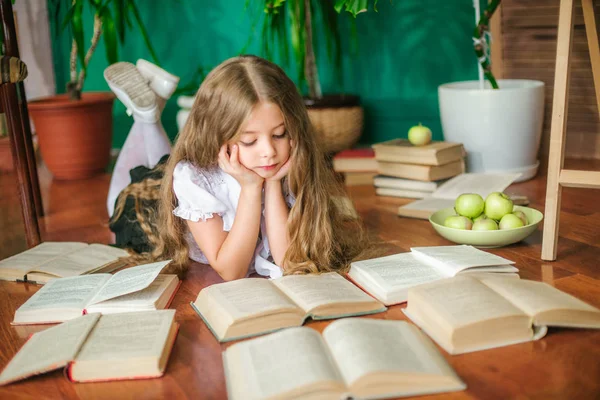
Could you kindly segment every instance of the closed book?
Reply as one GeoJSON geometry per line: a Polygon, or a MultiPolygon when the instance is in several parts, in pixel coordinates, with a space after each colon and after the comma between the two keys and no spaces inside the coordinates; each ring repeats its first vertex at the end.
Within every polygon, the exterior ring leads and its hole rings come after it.
{"type": "Polygon", "coordinates": [[[377,173],[375,172],[346,172],[342,175],[344,175],[344,184],[347,186],[368,185],[372,185],[374,178],[377,173]]]}
{"type": "Polygon", "coordinates": [[[466,154],[462,144],[442,141],[435,141],[423,146],[415,146],[405,139],[396,139],[372,145],[375,153],[375,157],[377,161],[395,162],[410,164],[433,165],[442,165],[461,160],[466,154]]]}
{"type": "Polygon", "coordinates": [[[431,195],[432,192],[411,190],[394,188],[388,188],[376,187],[375,190],[376,195],[381,196],[417,199],[421,199],[431,195]]]}
{"type": "Polygon", "coordinates": [[[336,154],[333,159],[333,166],[335,171],[340,172],[375,172],[377,169],[377,164],[373,149],[369,148],[358,148],[354,149],[348,149],[336,154]]]}
{"type": "Polygon", "coordinates": [[[376,175],[373,180],[373,183],[375,187],[391,188],[420,191],[427,192],[433,192],[446,180],[442,180],[427,182],[409,179],[405,179],[396,177],[392,177],[383,175],[376,175]]]}
{"type": "Polygon", "coordinates": [[[463,159],[446,164],[437,166],[398,163],[392,162],[378,162],[378,171],[380,174],[403,178],[424,181],[435,181],[448,178],[453,177],[462,173],[465,171],[465,165],[463,159]]]}

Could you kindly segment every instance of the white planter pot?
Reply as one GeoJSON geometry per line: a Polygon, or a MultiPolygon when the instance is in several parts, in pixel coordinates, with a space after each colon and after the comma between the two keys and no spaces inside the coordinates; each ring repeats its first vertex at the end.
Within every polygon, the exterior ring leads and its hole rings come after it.
{"type": "Polygon", "coordinates": [[[177,105],[181,108],[178,112],[176,116],[176,121],[180,133],[187,120],[189,116],[190,110],[194,102],[195,98],[194,96],[179,96],[177,99],[177,105]]]}
{"type": "Polygon", "coordinates": [[[479,90],[479,81],[470,81],[450,83],[439,86],[438,91],[442,126],[445,141],[463,143],[467,154],[467,172],[521,172],[521,177],[516,181],[522,181],[535,177],[539,164],[537,158],[541,137],[544,114],[544,82],[532,80],[498,80],[500,90],[492,90],[486,80],[487,89],[479,90]]]}

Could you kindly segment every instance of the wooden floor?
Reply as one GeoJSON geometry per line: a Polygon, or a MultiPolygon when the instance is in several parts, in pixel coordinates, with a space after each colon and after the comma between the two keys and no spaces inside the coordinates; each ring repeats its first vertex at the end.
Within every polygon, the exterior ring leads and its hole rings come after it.
{"type": "MultiPolygon", "coordinates": [[[[540,341],[458,356],[444,355],[468,385],[467,391],[451,394],[450,398],[578,398],[600,398],[600,331],[565,329],[554,329],[540,341]]],[[[228,345],[219,345],[188,305],[201,288],[221,280],[209,267],[194,266],[171,306],[177,309],[177,318],[182,326],[164,379],[134,382],[86,384],[70,384],[57,372],[0,389],[0,397],[41,398],[45,396],[71,398],[104,398],[127,397],[225,398],[225,389],[220,353],[228,345]]],[[[600,190],[566,188],[563,194],[557,262],[541,261],[541,227],[523,242],[503,248],[489,251],[515,261],[522,278],[544,281],[574,295],[595,306],[600,308],[600,190]]],[[[109,181],[108,174],[76,183],[52,181],[50,174],[42,167],[40,174],[43,200],[46,216],[42,221],[43,240],[109,243],[114,239],[108,229],[105,202],[109,181]]],[[[348,188],[357,208],[368,227],[389,245],[390,252],[408,251],[411,246],[445,245],[452,244],[435,233],[427,221],[400,218],[395,215],[398,206],[407,201],[400,199],[375,197],[373,187],[362,186],[348,188]]],[[[0,173],[0,259],[26,249],[15,176],[0,173]]],[[[27,337],[8,325],[16,308],[36,290],[16,283],[0,282],[0,294],[3,300],[0,306],[0,369],[14,354],[27,337]]],[[[527,182],[512,185],[506,192],[529,196],[533,208],[544,211],[545,177],[539,176],[527,182]]],[[[590,162],[567,160],[567,168],[600,170],[600,161],[590,162]]],[[[405,319],[399,305],[374,318],[405,319]]],[[[306,324],[320,331],[329,323],[320,321],[306,324]]]]}

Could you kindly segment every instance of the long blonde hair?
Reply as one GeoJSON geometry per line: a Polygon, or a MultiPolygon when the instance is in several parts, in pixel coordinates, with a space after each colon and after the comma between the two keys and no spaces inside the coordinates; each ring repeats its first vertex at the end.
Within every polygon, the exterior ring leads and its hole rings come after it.
{"type": "Polygon", "coordinates": [[[344,271],[351,261],[361,253],[366,243],[362,224],[355,218],[350,218],[337,206],[334,199],[346,196],[343,187],[336,178],[319,147],[303,101],[294,84],[278,66],[257,56],[241,56],[227,60],[210,72],[200,87],[187,121],[177,139],[166,167],[160,194],[158,231],[161,236],[152,254],[153,258],[172,258],[175,271],[182,273],[188,262],[188,246],[184,236],[187,231],[185,221],[173,215],[172,210],[178,205],[173,189],[173,172],[177,162],[187,161],[200,168],[216,168],[219,148],[226,143],[237,138],[242,125],[249,117],[254,107],[261,102],[275,103],[282,112],[286,128],[294,145],[292,151],[293,162],[285,182],[297,199],[290,211],[287,226],[290,242],[282,267],[285,274],[344,271]]]}

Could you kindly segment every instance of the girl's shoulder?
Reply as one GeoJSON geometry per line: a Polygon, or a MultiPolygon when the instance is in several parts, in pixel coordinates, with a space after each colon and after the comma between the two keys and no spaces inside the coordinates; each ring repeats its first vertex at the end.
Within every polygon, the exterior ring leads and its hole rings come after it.
{"type": "Polygon", "coordinates": [[[217,186],[225,184],[225,178],[221,169],[217,167],[204,167],[206,168],[199,167],[188,161],[181,161],[176,164],[173,174],[174,181],[189,182],[206,189],[213,188],[217,186]]]}

